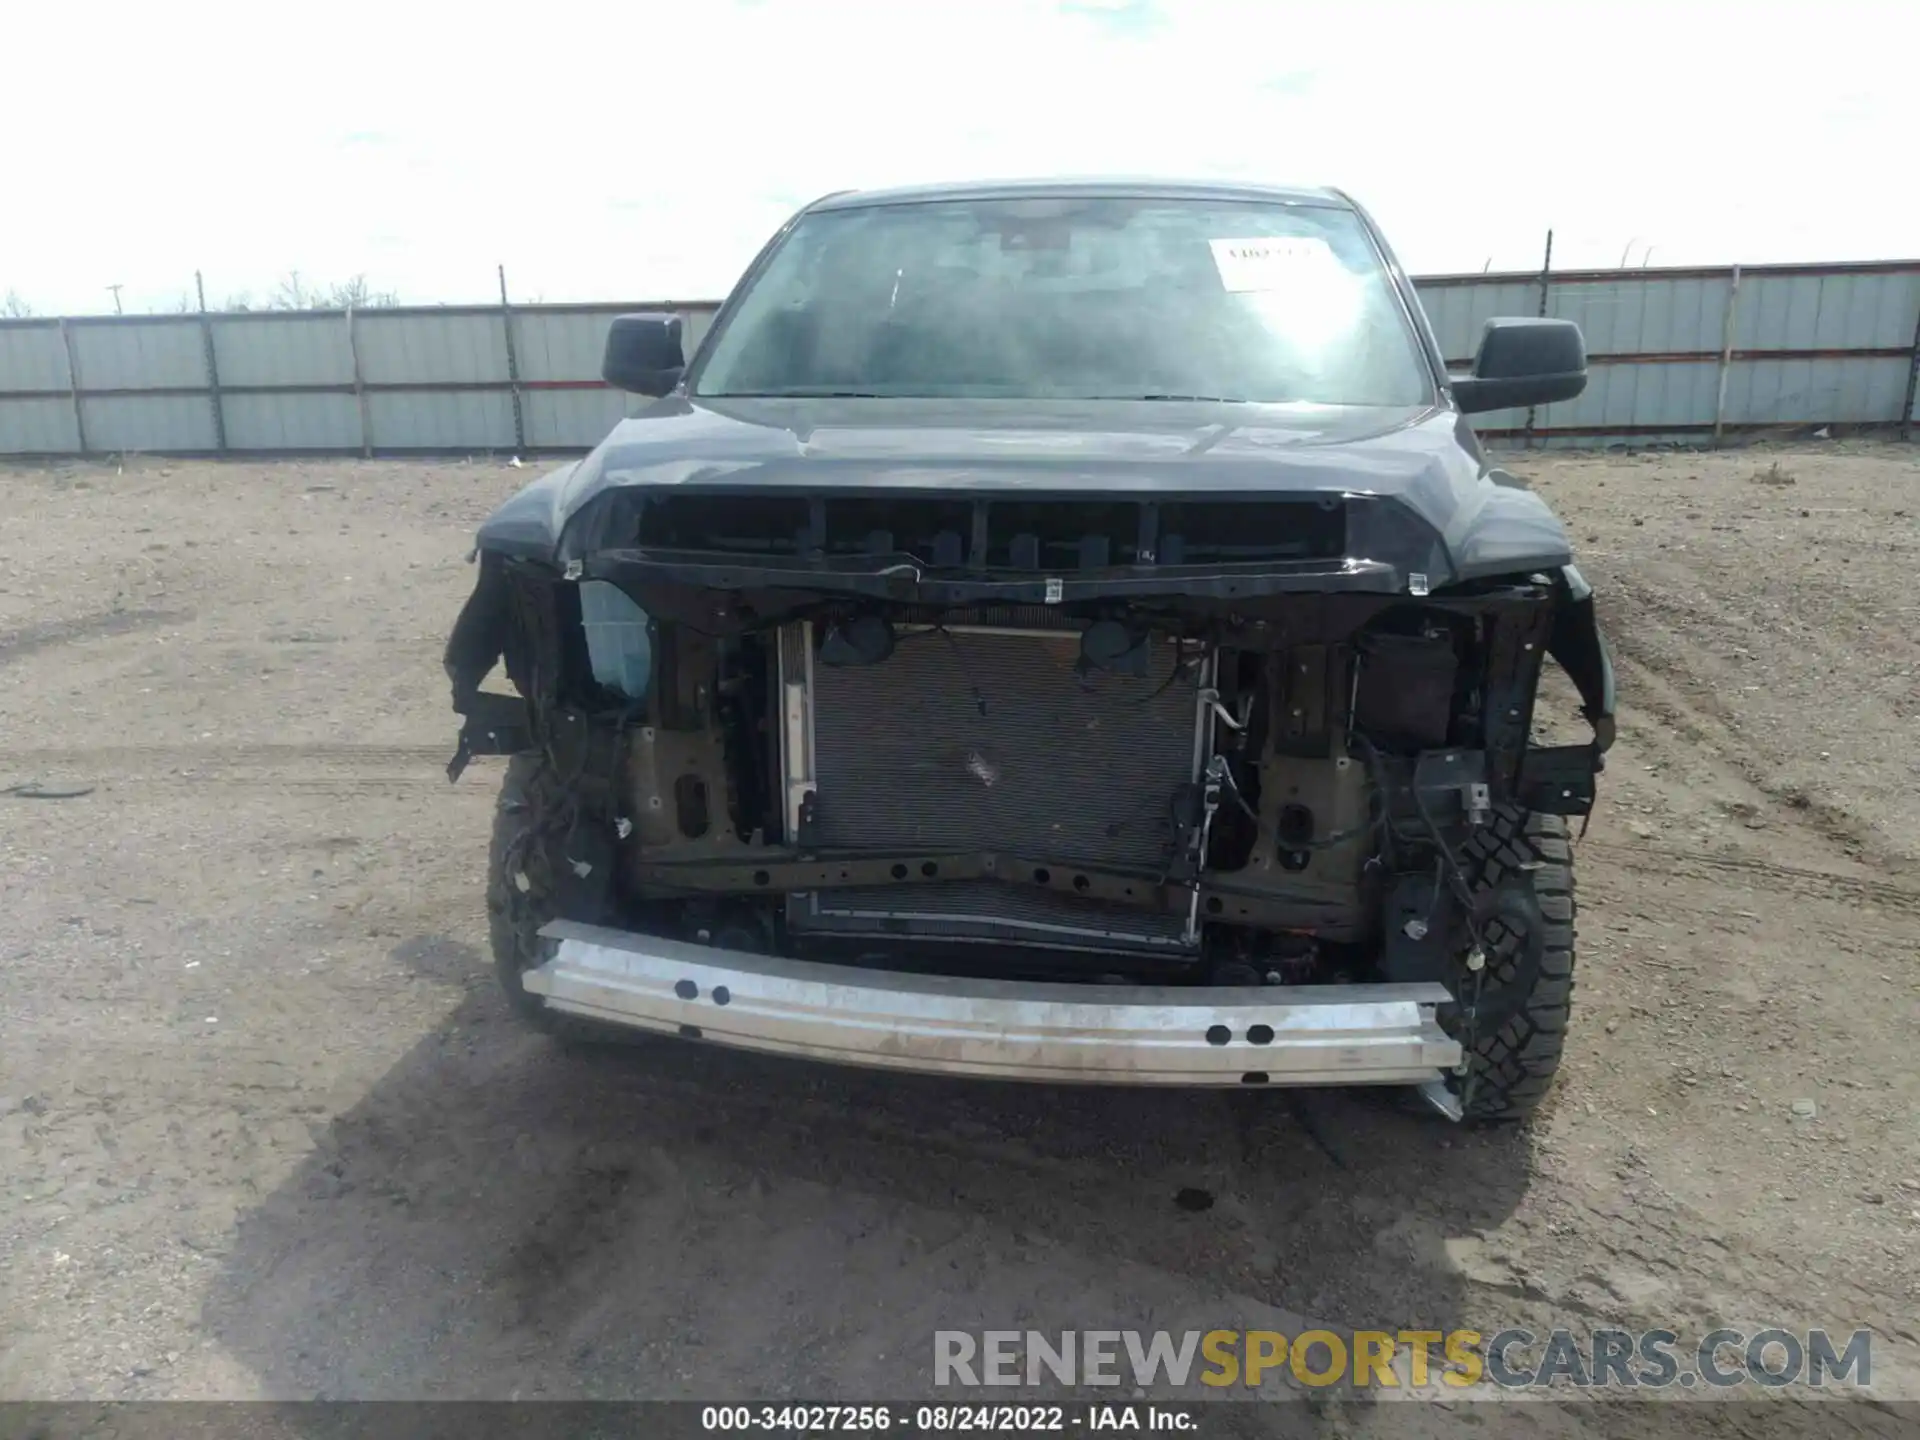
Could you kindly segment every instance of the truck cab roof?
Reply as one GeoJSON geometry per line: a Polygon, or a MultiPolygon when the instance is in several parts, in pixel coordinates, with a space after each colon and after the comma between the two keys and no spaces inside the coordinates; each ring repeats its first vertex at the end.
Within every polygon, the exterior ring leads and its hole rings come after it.
{"type": "Polygon", "coordinates": [[[807,207],[815,211],[966,200],[1101,197],[1238,200],[1344,209],[1356,208],[1348,198],[1336,189],[1225,180],[1179,179],[1137,177],[1083,178],[953,182],[833,193],[807,207]]]}

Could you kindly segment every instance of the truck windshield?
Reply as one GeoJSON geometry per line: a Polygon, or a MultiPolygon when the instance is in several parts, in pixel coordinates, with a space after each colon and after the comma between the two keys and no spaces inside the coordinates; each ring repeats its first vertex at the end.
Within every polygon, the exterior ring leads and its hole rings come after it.
{"type": "Polygon", "coordinates": [[[1354,212],[1330,206],[1160,198],[1054,197],[904,203],[822,210],[802,217],[740,297],[692,384],[695,395],[1226,401],[1399,407],[1427,403],[1431,380],[1377,248],[1354,212]]]}

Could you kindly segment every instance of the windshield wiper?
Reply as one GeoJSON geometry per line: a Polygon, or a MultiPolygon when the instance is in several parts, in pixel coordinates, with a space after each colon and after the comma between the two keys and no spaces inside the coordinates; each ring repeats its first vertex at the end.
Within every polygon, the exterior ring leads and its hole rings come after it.
{"type": "Polygon", "coordinates": [[[1125,401],[1155,401],[1178,402],[1229,403],[1238,404],[1251,402],[1239,398],[1214,395],[1160,393],[1148,393],[1127,396],[1109,397],[1125,401]]]}
{"type": "MultiPolygon", "coordinates": [[[[802,387],[794,387],[772,391],[752,392],[721,392],[699,397],[717,399],[844,398],[877,399],[910,397],[868,391],[802,387]]],[[[1243,398],[1217,395],[1166,393],[1143,393],[1130,395],[1077,396],[1064,398],[1093,400],[1103,402],[1179,402],[1249,404],[1253,402],[1243,398]]],[[[951,395],[916,397],[930,399],[1019,398],[1015,397],[951,395]]]]}
{"type": "Polygon", "coordinates": [[[773,391],[759,392],[724,392],[708,398],[890,398],[874,392],[810,387],[793,387],[773,391]]]}

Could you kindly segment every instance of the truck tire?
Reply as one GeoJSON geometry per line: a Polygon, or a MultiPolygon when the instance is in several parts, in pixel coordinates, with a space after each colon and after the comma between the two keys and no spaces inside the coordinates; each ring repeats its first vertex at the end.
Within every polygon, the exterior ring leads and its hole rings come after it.
{"type": "Polygon", "coordinates": [[[560,811],[565,796],[545,756],[527,752],[511,756],[497,801],[490,845],[487,893],[491,950],[500,987],[516,1018],[567,1044],[598,1046],[634,1043],[645,1038],[641,1033],[551,1010],[544,997],[525,989],[523,974],[550,959],[549,945],[537,931],[556,916],[547,825],[560,811]]]}
{"type": "Polygon", "coordinates": [[[536,932],[553,917],[550,880],[543,847],[538,842],[539,817],[551,813],[559,798],[554,776],[543,755],[524,753],[510,757],[496,805],[490,845],[487,894],[491,948],[501,990],[517,1017],[542,1029],[552,1029],[560,1017],[547,1010],[544,998],[526,990],[521,980],[525,972],[545,962],[545,945],[536,932]]]}
{"type": "Polygon", "coordinates": [[[1467,1056],[1468,1074],[1451,1079],[1463,1102],[1463,1119],[1481,1121],[1522,1119],[1547,1097],[1563,1053],[1574,988],[1575,910],[1572,846],[1564,817],[1500,806],[1461,848],[1460,863],[1476,895],[1514,884],[1523,887],[1537,909],[1541,943],[1537,966],[1526,960],[1522,938],[1496,921],[1487,928],[1483,1007],[1502,1017],[1475,1037],[1467,1056]]]}

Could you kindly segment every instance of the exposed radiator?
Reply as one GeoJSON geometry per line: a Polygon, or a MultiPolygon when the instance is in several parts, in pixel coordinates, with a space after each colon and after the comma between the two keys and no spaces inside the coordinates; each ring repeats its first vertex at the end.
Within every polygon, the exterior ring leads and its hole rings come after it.
{"type": "MultiPolygon", "coordinates": [[[[1200,761],[1197,656],[1183,670],[1173,641],[1153,639],[1146,678],[1078,670],[1078,631],[907,630],[889,659],[871,666],[830,667],[819,662],[806,626],[782,632],[782,678],[790,816],[810,785],[814,840],[822,848],[874,851],[981,851],[1158,872],[1177,843],[1171,812],[1178,789],[1194,779],[1200,761]]],[[[1181,946],[1185,918],[1105,905],[1030,887],[973,881],[823,891],[794,901],[789,917],[797,926],[859,934],[902,934],[1097,948],[1181,946]]]]}

